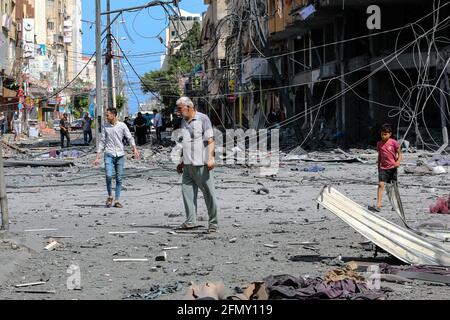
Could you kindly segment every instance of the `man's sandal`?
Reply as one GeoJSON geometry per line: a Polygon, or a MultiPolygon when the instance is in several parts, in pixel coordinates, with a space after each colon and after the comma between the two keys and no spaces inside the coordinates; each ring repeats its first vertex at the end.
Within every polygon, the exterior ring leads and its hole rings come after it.
{"type": "Polygon", "coordinates": [[[184,222],[186,223],[180,224],[182,225],[178,227],[177,230],[191,230],[197,228],[193,225],[191,224],[184,222]]]}
{"type": "Polygon", "coordinates": [[[122,204],[119,202],[115,202],[114,207],[117,208],[123,208],[122,204]]]}
{"type": "Polygon", "coordinates": [[[215,226],[209,226],[208,231],[209,234],[213,233],[217,233],[218,232],[218,228],[215,226]]]}
{"type": "Polygon", "coordinates": [[[106,202],[106,207],[110,208],[111,207],[113,203],[113,199],[112,197],[108,197],[107,201],[106,202]]]}

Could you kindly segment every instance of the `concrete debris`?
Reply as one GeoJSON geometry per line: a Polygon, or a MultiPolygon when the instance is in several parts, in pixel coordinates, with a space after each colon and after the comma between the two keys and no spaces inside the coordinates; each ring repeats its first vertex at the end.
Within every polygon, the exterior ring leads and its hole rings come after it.
{"type": "Polygon", "coordinates": [[[29,160],[5,160],[4,163],[4,167],[69,167],[74,166],[74,163],[70,161],[66,161],[52,160],[46,161],[42,160],[42,161],[37,160],[33,161],[29,160]]]}
{"type": "Polygon", "coordinates": [[[344,266],[345,264],[346,263],[342,260],[342,256],[340,255],[334,258],[328,258],[321,260],[321,263],[325,264],[329,266],[344,266]]]}
{"type": "Polygon", "coordinates": [[[269,189],[263,187],[263,188],[255,189],[252,191],[259,195],[264,195],[269,194],[269,189]]]}
{"type": "Polygon", "coordinates": [[[34,282],[30,283],[20,284],[15,285],[16,288],[27,287],[31,286],[35,286],[45,284],[48,282],[40,281],[38,282],[34,282]]]}
{"type": "Polygon", "coordinates": [[[155,285],[151,287],[149,291],[145,292],[142,291],[144,290],[134,290],[138,292],[135,292],[131,294],[126,297],[127,299],[142,300],[154,300],[160,297],[161,295],[174,293],[181,290],[182,286],[181,283],[178,282],[174,284],[162,285],[155,285]]]}
{"type": "Polygon", "coordinates": [[[156,256],[155,261],[167,261],[167,253],[165,251],[160,255],[156,256]]]}
{"type": "Polygon", "coordinates": [[[146,258],[116,258],[112,260],[115,262],[146,262],[149,260],[146,258]]]}
{"type": "Polygon", "coordinates": [[[55,249],[61,245],[61,244],[56,241],[55,241],[51,239],[48,240],[50,240],[49,244],[45,247],[46,250],[51,251],[55,249]]]}
{"type": "Polygon", "coordinates": [[[28,229],[23,231],[26,232],[39,232],[54,231],[58,231],[58,229],[50,228],[48,229],[28,229]]]}
{"type": "Polygon", "coordinates": [[[56,291],[54,290],[15,290],[15,292],[20,293],[27,293],[44,294],[56,294],[56,291]]]}
{"type": "Polygon", "coordinates": [[[128,234],[138,234],[138,231],[119,231],[115,232],[111,231],[107,233],[113,235],[128,234]]]}

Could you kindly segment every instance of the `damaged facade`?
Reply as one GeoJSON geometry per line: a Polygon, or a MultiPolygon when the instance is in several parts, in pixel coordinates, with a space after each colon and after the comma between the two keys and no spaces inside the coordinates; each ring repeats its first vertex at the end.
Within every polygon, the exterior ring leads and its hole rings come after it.
{"type": "Polygon", "coordinates": [[[2,29],[0,33],[0,111],[5,112],[7,119],[7,130],[10,131],[9,125],[14,111],[23,110],[25,114],[22,126],[26,134],[29,127],[36,126],[41,130],[51,126],[52,120],[59,117],[59,112],[72,113],[76,97],[82,95],[88,95],[91,89],[90,77],[81,77],[78,82],[68,87],[67,83],[74,80],[83,67],[82,61],[81,0],[56,0],[52,1],[38,0],[21,0],[11,1],[1,1],[0,16],[2,20],[2,29]]]}
{"type": "MultiPolygon", "coordinates": [[[[215,109],[214,114],[220,115],[220,122],[229,127],[236,126],[259,129],[267,126],[267,116],[270,110],[280,110],[283,116],[282,130],[299,143],[305,141],[305,146],[328,147],[337,144],[348,146],[373,146],[378,138],[378,128],[387,121],[394,126],[399,139],[405,139],[418,147],[438,149],[448,140],[448,132],[444,128],[448,125],[449,113],[448,105],[450,48],[447,41],[450,28],[448,24],[449,6],[435,1],[384,1],[380,2],[380,29],[370,30],[367,21],[372,19],[372,14],[368,9],[372,2],[362,1],[250,0],[238,1],[228,0],[226,9],[217,5],[220,1],[206,1],[210,8],[220,9],[224,21],[228,24],[224,54],[217,57],[210,55],[204,65],[207,81],[202,90],[215,109]]],[[[210,28],[210,19],[204,19],[204,28],[210,28]]],[[[224,37],[215,35],[218,40],[224,37]]]]}

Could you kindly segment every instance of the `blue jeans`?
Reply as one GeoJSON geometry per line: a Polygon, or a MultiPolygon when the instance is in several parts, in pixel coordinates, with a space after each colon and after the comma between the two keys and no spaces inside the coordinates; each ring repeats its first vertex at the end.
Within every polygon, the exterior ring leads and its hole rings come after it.
{"type": "Polygon", "coordinates": [[[120,197],[122,185],[122,178],[124,169],[125,157],[126,156],[116,157],[105,153],[104,157],[106,177],[106,182],[108,194],[109,197],[112,197],[112,189],[113,169],[114,167],[116,180],[115,196],[115,200],[118,201],[120,197]]]}

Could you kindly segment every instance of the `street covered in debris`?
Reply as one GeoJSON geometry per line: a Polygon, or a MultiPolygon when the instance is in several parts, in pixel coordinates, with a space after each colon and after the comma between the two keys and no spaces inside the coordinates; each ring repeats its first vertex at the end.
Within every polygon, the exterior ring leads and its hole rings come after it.
{"type": "MultiPolygon", "coordinates": [[[[450,291],[450,152],[448,128],[450,124],[450,2],[439,0],[388,0],[377,4],[367,0],[228,0],[96,1],[1,0],[0,71],[0,300],[131,300],[135,301],[192,300],[248,301],[264,301],[254,315],[272,314],[271,300],[448,300],[450,291]]],[[[184,302],[177,315],[209,315],[210,309],[192,309],[184,302]]]]}
{"type": "MultiPolygon", "coordinates": [[[[90,165],[95,154],[88,153],[89,147],[79,147],[67,157],[59,160],[74,163],[69,167],[6,166],[5,175],[10,211],[10,232],[13,240],[2,240],[0,299],[182,299],[191,282],[223,281],[227,297],[235,295],[252,283],[282,274],[313,279],[326,276],[330,271],[345,268],[346,263],[353,262],[360,267],[379,264],[387,274],[381,274],[381,289],[376,291],[377,298],[394,299],[446,299],[448,294],[448,279],[439,268],[430,273],[420,269],[406,277],[390,274],[395,267],[408,273],[407,264],[377,247],[324,207],[318,208],[318,196],[325,185],[331,186],[364,208],[374,202],[376,191],[376,154],[371,150],[333,150],[307,153],[297,150],[280,156],[280,169],[277,175],[261,176],[260,168],[249,166],[223,166],[216,168],[217,195],[220,209],[220,234],[206,234],[207,218],[204,202],[199,201],[199,229],[191,231],[174,231],[184,220],[179,177],[170,158],[170,147],[142,147],[142,159],[127,162],[123,198],[124,208],[106,208],[103,203],[105,196],[103,171],[90,165]],[[81,290],[67,290],[68,268],[72,265],[80,266],[81,290]],[[58,242],[54,248],[44,249],[53,241],[58,242]],[[346,164],[346,158],[360,160],[346,164]],[[310,162],[315,159],[334,162],[310,162]],[[20,288],[16,285],[36,284],[20,288]]],[[[400,191],[407,223],[415,227],[426,224],[442,229],[448,229],[448,216],[444,214],[431,214],[430,209],[440,197],[449,193],[449,174],[402,174],[400,180],[400,191]]],[[[433,164],[432,157],[423,152],[405,153],[404,170],[417,168],[417,161],[433,164]]],[[[400,218],[391,208],[386,199],[380,216],[399,226],[403,226],[400,218]]],[[[14,150],[9,155],[38,164],[49,160],[42,159],[44,148],[40,148],[40,155],[34,158],[14,150]]],[[[446,242],[435,240],[445,247],[446,242]]]]}

